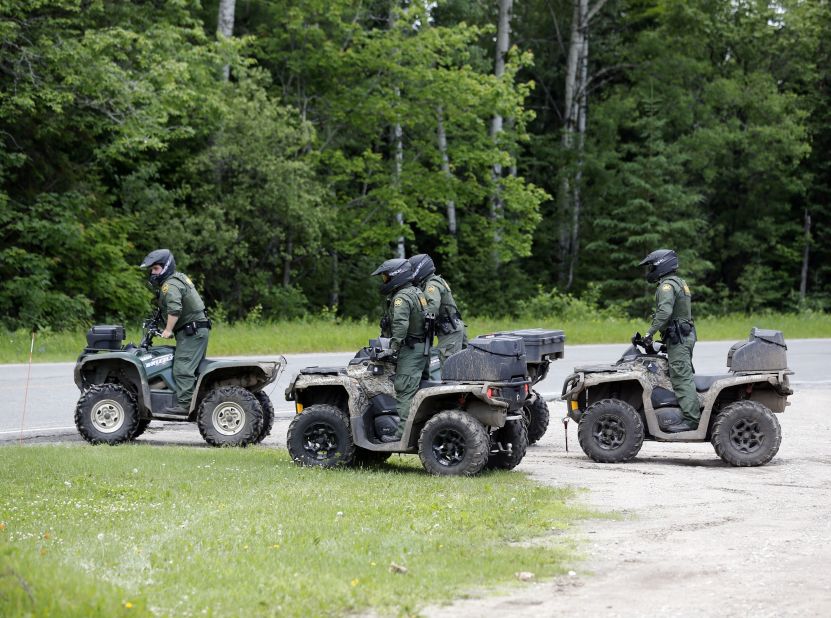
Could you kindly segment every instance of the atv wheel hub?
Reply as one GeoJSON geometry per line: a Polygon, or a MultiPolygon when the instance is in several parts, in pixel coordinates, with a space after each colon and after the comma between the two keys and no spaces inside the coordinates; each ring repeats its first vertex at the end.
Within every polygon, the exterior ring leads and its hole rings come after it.
{"type": "Polygon", "coordinates": [[[592,429],[592,434],[595,441],[599,447],[605,450],[613,450],[619,448],[623,443],[626,437],[626,431],[621,419],[614,415],[607,414],[600,417],[595,423],[592,429]]]}
{"type": "Polygon", "coordinates": [[[760,448],[764,438],[764,434],[759,428],[758,423],[749,421],[744,419],[741,419],[735,423],[731,429],[730,436],[731,441],[736,449],[743,453],[752,453],[756,451],[760,448]]]}
{"type": "Polygon", "coordinates": [[[99,402],[94,406],[91,412],[91,420],[96,430],[102,433],[112,433],[116,431],[123,425],[125,417],[124,410],[118,402],[108,399],[99,402]]]}
{"type": "Polygon", "coordinates": [[[310,456],[319,461],[323,461],[334,457],[338,450],[338,440],[337,435],[333,428],[329,425],[324,423],[314,423],[307,428],[303,435],[303,448],[310,456]]]}
{"type": "Polygon", "coordinates": [[[230,436],[237,434],[242,428],[245,422],[245,413],[242,407],[238,404],[234,402],[223,402],[215,407],[212,416],[212,422],[217,431],[223,435],[230,436]]]}
{"type": "Polygon", "coordinates": [[[437,433],[433,441],[432,450],[437,462],[444,466],[451,466],[459,464],[464,459],[465,451],[465,440],[463,434],[451,429],[443,429],[437,433]]]}

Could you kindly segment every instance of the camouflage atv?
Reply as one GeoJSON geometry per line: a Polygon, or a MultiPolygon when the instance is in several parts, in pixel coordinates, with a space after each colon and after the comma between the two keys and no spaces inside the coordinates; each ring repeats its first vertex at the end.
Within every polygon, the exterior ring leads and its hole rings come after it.
{"type": "Polygon", "coordinates": [[[284,358],[278,361],[249,361],[203,360],[198,369],[198,378],[188,412],[182,416],[166,414],[162,411],[176,402],[172,369],[175,347],[152,345],[153,338],[160,335],[153,318],[144,323],[145,332],[140,344],[123,346],[125,331],[122,325],[95,325],[87,332],[87,346],[79,357],[74,370],[74,379],[81,392],[75,413],[75,424],[83,438],[91,443],[117,444],[135,439],[143,433],[152,420],[196,422],[205,441],[214,446],[244,446],[262,441],[271,431],[275,410],[264,388],[275,380],[286,363],[284,358]]]}
{"type": "Polygon", "coordinates": [[[466,349],[448,357],[441,372],[442,381],[423,381],[413,400],[402,438],[399,442],[385,443],[380,437],[395,434],[398,423],[393,384],[395,365],[386,359],[377,359],[377,353],[388,348],[388,340],[374,340],[354,357],[346,367],[311,367],[301,370],[286,390],[286,400],[295,402],[296,414],[288,429],[287,446],[294,461],[302,465],[328,467],[371,464],[385,461],[393,453],[418,453],[425,469],[433,475],[474,475],[486,468],[513,469],[524,457],[528,443],[526,425],[522,412],[531,381],[528,377],[523,341],[520,337],[492,336],[472,339],[466,349]]]}
{"type": "Polygon", "coordinates": [[[786,345],[782,332],[752,328],[748,341],[735,343],[730,349],[727,358],[728,373],[720,375],[696,375],[694,379],[701,409],[701,418],[697,430],[668,434],[666,428],[681,421],[682,416],[668,376],[668,362],[665,355],[646,348],[639,337],[616,364],[576,368],[565,380],[562,398],[567,402],[568,416],[578,422],[578,439],[585,454],[595,461],[603,463],[626,462],[637,455],[645,439],[670,442],[711,442],[720,458],[732,466],[758,466],[768,463],[777,453],[781,440],[781,429],[775,414],[785,412],[791,390],[788,376],[794,373],[787,368],[786,345]]]}

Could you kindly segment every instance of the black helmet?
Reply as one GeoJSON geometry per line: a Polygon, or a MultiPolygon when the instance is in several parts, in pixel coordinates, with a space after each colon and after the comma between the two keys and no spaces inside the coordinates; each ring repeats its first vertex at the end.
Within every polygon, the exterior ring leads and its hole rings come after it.
{"type": "Polygon", "coordinates": [[[408,258],[413,270],[413,279],[416,284],[420,284],[430,276],[435,273],[435,266],[431,257],[426,254],[418,254],[408,258]]]}
{"type": "Polygon", "coordinates": [[[665,249],[659,249],[651,253],[639,263],[640,266],[649,266],[646,275],[647,282],[654,283],[663,277],[677,270],[679,264],[677,255],[673,250],[665,249]]]}
{"type": "Polygon", "coordinates": [[[413,281],[413,270],[409,260],[399,258],[395,258],[386,261],[379,266],[371,275],[382,275],[383,282],[380,287],[381,294],[389,295],[413,281]]]}
{"type": "Polygon", "coordinates": [[[172,252],[167,249],[160,249],[150,252],[144,259],[140,267],[150,269],[153,265],[158,264],[162,266],[162,271],[155,275],[151,273],[149,276],[149,281],[151,285],[158,287],[170,276],[176,271],[175,260],[172,252]]]}

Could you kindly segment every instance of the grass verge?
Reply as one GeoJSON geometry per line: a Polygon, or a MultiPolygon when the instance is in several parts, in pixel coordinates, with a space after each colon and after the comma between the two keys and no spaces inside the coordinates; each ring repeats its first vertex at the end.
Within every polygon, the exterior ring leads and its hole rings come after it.
{"type": "MultiPolygon", "coordinates": [[[[304,321],[258,324],[239,323],[232,325],[219,324],[212,332],[208,352],[212,356],[269,355],[310,352],[354,351],[365,345],[369,339],[378,335],[376,323],[311,319],[304,321]]],[[[744,340],[753,326],[784,331],[785,338],[831,338],[831,314],[809,313],[805,314],[780,314],[734,315],[697,319],[698,340],[744,340]]],[[[470,336],[502,330],[538,327],[564,330],[568,344],[611,343],[627,342],[635,331],[644,332],[648,325],[646,321],[591,317],[579,320],[533,319],[471,319],[467,325],[470,336]]],[[[33,356],[34,362],[63,362],[75,360],[85,345],[85,332],[43,332],[36,335],[33,356]]],[[[0,331],[0,363],[23,363],[28,361],[31,344],[31,333],[0,331]]],[[[141,336],[137,328],[128,331],[127,341],[139,342],[141,336]]]]}
{"type": "Polygon", "coordinates": [[[0,615],[117,616],[121,615],[312,616],[342,615],[371,608],[380,614],[412,615],[423,605],[453,598],[469,590],[515,582],[514,572],[530,571],[543,578],[561,573],[572,550],[565,541],[529,545],[518,541],[553,534],[590,513],[568,504],[571,490],[540,487],[517,472],[493,472],[474,478],[439,478],[427,476],[413,459],[405,456],[375,470],[320,470],[295,467],[285,452],[260,447],[241,450],[134,445],[114,447],[68,446],[3,447],[4,489],[0,497],[0,615]]]}

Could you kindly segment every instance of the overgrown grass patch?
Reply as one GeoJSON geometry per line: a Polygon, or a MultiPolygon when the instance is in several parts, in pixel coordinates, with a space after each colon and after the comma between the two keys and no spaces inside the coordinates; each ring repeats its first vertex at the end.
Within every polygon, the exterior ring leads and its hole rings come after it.
{"type": "MultiPolygon", "coordinates": [[[[309,352],[353,351],[365,345],[369,339],[378,335],[378,324],[365,321],[337,321],[321,319],[257,324],[243,323],[217,325],[212,332],[208,352],[211,356],[270,355],[309,352]]],[[[475,318],[468,321],[469,336],[504,330],[539,327],[565,330],[567,344],[614,343],[628,342],[635,331],[645,332],[648,321],[590,316],[583,319],[560,320],[552,318],[497,319],[475,318]]],[[[696,322],[699,340],[741,340],[747,337],[752,326],[783,330],[786,339],[831,337],[831,314],[806,312],[802,314],[776,314],[734,315],[698,318],[696,322]]],[[[33,357],[34,362],[73,361],[85,346],[85,332],[48,332],[36,333],[33,357]]],[[[24,331],[10,332],[0,330],[0,363],[27,363],[31,344],[31,334],[24,331]]],[[[141,335],[138,329],[129,329],[127,341],[139,342],[141,335]]]]}
{"type": "Polygon", "coordinates": [[[325,470],[297,468],[285,452],[261,447],[242,450],[132,445],[115,447],[65,446],[4,447],[4,487],[0,500],[0,615],[105,615],[332,616],[373,608],[381,614],[410,614],[427,603],[443,601],[471,589],[515,582],[514,572],[528,570],[543,578],[561,573],[573,550],[564,539],[553,536],[589,513],[568,503],[572,491],[539,486],[517,472],[488,473],[474,478],[437,478],[426,475],[414,457],[394,458],[391,463],[374,470],[325,470]],[[519,541],[550,535],[552,542],[543,546],[519,541]]]}

